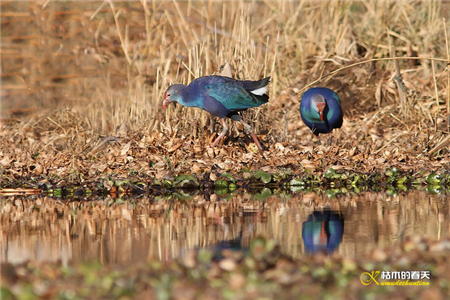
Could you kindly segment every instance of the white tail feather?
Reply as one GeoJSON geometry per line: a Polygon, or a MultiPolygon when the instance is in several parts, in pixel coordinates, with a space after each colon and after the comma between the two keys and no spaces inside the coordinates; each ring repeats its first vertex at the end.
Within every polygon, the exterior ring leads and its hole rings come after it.
{"type": "Polygon", "coordinates": [[[260,88],[259,88],[250,92],[255,95],[261,96],[267,91],[267,87],[265,86],[260,88]]]}

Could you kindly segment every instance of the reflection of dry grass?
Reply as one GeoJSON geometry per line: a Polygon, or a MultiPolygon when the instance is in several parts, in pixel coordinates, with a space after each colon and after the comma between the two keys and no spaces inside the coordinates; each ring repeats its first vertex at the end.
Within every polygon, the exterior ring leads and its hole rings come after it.
{"type": "Polygon", "coordinates": [[[183,255],[188,249],[199,247],[210,247],[221,241],[242,238],[242,245],[247,246],[252,237],[259,235],[277,239],[289,256],[298,257],[303,255],[302,224],[315,209],[330,208],[341,212],[345,217],[344,238],[338,252],[347,257],[360,256],[376,246],[389,247],[401,243],[403,237],[413,234],[422,234],[438,239],[449,235],[449,228],[443,225],[449,220],[442,202],[422,192],[415,192],[405,196],[387,197],[383,194],[366,194],[350,197],[341,200],[322,197],[307,201],[301,194],[282,200],[278,197],[269,197],[261,210],[262,202],[252,200],[252,196],[239,194],[228,202],[206,202],[199,195],[184,203],[162,200],[151,203],[150,199],[142,199],[133,203],[109,205],[111,198],[93,202],[61,202],[47,197],[24,200],[18,197],[2,201],[1,233],[3,249],[1,261],[19,261],[27,258],[54,261],[61,259],[64,263],[89,259],[100,259],[103,263],[127,265],[132,262],[153,258],[165,260],[183,255]]]}
{"type": "MultiPolygon", "coordinates": [[[[87,176],[101,164],[104,171],[112,161],[98,161],[102,158],[118,159],[115,170],[129,163],[135,152],[134,147],[147,151],[148,161],[142,160],[131,168],[153,174],[160,171],[148,167],[164,163],[164,156],[170,156],[177,163],[189,165],[201,172],[210,167],[202,155],[209,152],[209,160],[220,162],[230,158],[253,162],[259,159],[251,156],[241,139],[233,136],[214,153],[207,149],[209,115],[199,110],[178,107],[162,112],[160,106],[162,94],[170,83],[178,82],[187,83],[196,77],[220,72],[222,65],[229,62],[233,68],[233,77],[255,79],[270,75],[273,79],[269,87],[271,103],[246,113],[272,154],[288,154],[299,155],[299,146],[306,146],[314,142],[313,136],[300,120],[298,109],[300,95],[298,91],[311,82],[323,77],[317,84],[335,89],[341,97],[346,115],[343,128],[334,132],[334,139],[340,149],[366,158],[371,154],[391,165],[397,163],[392,158],[407,162],[438,151],[444,156],[448,155],[446,108],[448,71],[444,61],[416,60],[401,60],[399,65],[406,91],[406,99],[400,100],[392,61],[371,62],[344,69],[330,76],[324,77],[333,71],[364,60],[390,58],[391,46],[395,46],[397,56],[447,58],[442,17],[448,18],[448,6],[440,1],[414,2],[341,1],[319,2],[235,2],[231,5],[219,2],[115,2],[110,5],[103,2],[48,2],[44,8],[40,2],[2,2],[2,144],[6,145],[1,163],[4,168],[13,168],[16,175],[31,171],[20,169],[32,164],[39,173],[64,175],[70,172],[87,176]],[[121,150],[109,150],[118,144],[121,150]],[[56,161],[59,166],[51,169],[56,161]],[[116,158],[119,152],[124,158],[116,158]]],[[[273,166],[297,165],[303,158],[289,162],[289,156],[285,163],[269,162],[273,166]]]]}

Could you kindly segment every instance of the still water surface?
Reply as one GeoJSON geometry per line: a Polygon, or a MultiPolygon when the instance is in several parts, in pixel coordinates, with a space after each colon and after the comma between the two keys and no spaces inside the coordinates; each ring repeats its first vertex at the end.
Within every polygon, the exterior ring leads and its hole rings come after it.
{"type": "Polygon", "coordinates": [[[114,199],[110,197],[102,199],[69,201],[43,196],[21,196],[3,197],[1,204],[1,262],[19,263],[27,260],[60,261],[64,264],[69,264],[92,260],[97,260],[106,265],[125,265],[142,262],[156,258],[164,261],[179,257],[191,249],[204,248],[215,250],[227,247],[247,247],[253,237],[260,235],[278,240],[284,253],[293,257],[297,257],[319,251],[327,252],[331,255],[339,254],[348,257],[357,257],[371,251],[375,247],[393,247],[400,244],[406,236],[419,235],[439,240],[450,236],[450,207],[447,195],[433,195],[423,191],[415,191],[402,195],[390,196],[385,193],[363,193],[351,196],[341,196],[330,199],[326,196],[313,194],[273,195],[262,201],[260,196],[239,191],[227,198],[212,195],[207,202],[204,195],[196,195],[184,200],[166,197],[127,199],[114,199]]]}

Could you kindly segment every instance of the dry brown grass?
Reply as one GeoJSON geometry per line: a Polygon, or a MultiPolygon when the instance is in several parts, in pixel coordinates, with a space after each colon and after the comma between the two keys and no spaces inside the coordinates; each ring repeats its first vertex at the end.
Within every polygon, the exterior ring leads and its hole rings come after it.
{"type": "MultiPolygon", "coordinates": [[[[364,152],[369,148],[374,153],[404,151],[419,156],[440,150],[440,156],[447,156],[447,102],[449,95],[448,48],[443,19],[449,17],[448,3],[438,1],[389,2],[307,1],[206,2],[190,1],[136,2],[12,2],[2,1],[2,140],[31,154],[45,150],[56,152],[68,151],[74,156],[91,150],[102,141],[99,137],[120,135],[116,130],[121,126],[123,135],[139,140],[144,135],[151,136],[150,141],[170,150],[179,147],[187,149],[186,142],[205,150],[209,136],[209,115],[197,109],[178,107],[163,112],[160,106],[163,92],[172,82],[188,83],[196,77],[218,73],[226,62],[231,63],[234,77],[241,79],[256,79],[266,76],[273,76],[269,88],[270,104],[245,113],[269,149],[278,142],[293,149],[311,144],[313,137],[301,121],[298,109],[302,88],[321,78],[316,84],[336,89],[341,98],[346,115],[343,129],[334,132],[335,142],[342,148],[364,152]],[[398,57],[420,57],[416,60],[404,59],[399,64],[406,92],[403,101],[399,98],[393,61],[388,60],[393,45],[398,57]],[[371,59],[381,59],[349,67],[345,66],[371,59]]],[[[230,139],[224,143],[232,145],[237,139],[230,139]]],[[[72,157],[71,165],[76,166],[76,159],[72,157]]]]}

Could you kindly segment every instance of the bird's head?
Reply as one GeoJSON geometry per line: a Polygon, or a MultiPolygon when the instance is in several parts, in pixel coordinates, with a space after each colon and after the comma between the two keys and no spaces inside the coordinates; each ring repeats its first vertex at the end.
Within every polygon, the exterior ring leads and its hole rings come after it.
{"type": "Polygon", "coordinates": [[[325,99],[322,95],[318,94],[314,94],[316,95],[312,96],[311,103],[313,107],[313,109],[317,111],[320,116],[321,121],[323,121],[323,113],[325,109],[326,105],[326,103],[325,99]]]}
{"type": "Polygon", "coordinates": [[[181,88],[186,86],[180,84],[176,84],[169,87],[166,91],[164,95],[164,99],[162,105],[162,106],[165,110],[170,103],[178,103],[181,98],[181,88]]]}

